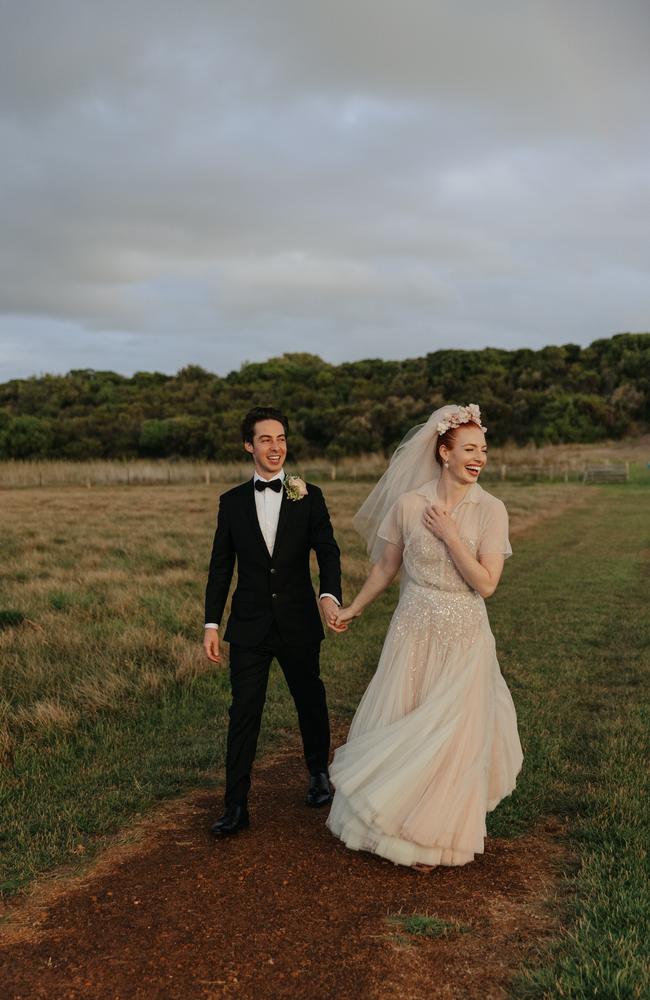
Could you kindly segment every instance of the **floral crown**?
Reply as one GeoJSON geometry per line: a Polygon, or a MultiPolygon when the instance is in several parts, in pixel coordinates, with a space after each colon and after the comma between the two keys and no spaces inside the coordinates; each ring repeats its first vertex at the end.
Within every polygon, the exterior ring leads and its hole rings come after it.
{"type": "Polygon", "coordinates": [[[486,427],[481,425],[481,414],[478,404],[469,404],[466,406],[460,406],[455,409],[441,421],[436,425],[437,435],[442,435],[450,429],[459,427],[463,424],[471,422],[475,423],[480,427],[483,432],[488,431],[486,427]]]}

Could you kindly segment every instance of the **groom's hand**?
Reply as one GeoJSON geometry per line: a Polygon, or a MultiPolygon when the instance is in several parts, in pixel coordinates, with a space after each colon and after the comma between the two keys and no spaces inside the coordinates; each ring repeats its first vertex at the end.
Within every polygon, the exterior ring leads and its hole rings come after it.
{"type": "Polygon", "coordinates": [[[214,628],[206,628],[205,631],[203,645],[208,659],[216,663],[221,663],[221,656],[219,642],[218,630],[214,628]]]}
{"type": "Polygon", "coordinates": [[[347,626],[342,627],[338,625],[336,620],[339,609],[339,605],[330,597],[324,596],[320,598],[320,604],[325,622],[330,630],[338,633],[346,630],[347,626]]]}

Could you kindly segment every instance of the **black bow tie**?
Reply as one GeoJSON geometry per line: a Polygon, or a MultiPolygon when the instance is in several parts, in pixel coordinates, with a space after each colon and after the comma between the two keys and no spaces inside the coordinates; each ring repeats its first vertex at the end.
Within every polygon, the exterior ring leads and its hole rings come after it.
{"type": "Polygon", "coordinates": [[[278,493],[282,490],[282,479],[275,479],[270,481],[266,481],[262,479],[255,480],[255,489],[260,492],[261,492],[268,488],[278,493]]]}

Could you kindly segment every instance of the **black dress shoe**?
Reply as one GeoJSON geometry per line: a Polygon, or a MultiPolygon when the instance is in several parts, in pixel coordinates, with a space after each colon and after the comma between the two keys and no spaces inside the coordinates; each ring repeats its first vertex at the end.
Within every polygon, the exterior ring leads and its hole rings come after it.
{"type": "Polygon", "coordinates": [[[310,775],[308,792],[306,798],[306,805],[312,807],[319,807],[327,804],[332,800],[333,794],[329,779],[328,773],[324,771],[310,775]]]}
{"type": "Polygon", "coordinates": [[[240,806],[227,807],[225,812],[215,823],[210,829],[211,834],[219,837],[231,835],[249,827],[249,815],[246,807],[240,806]]]}

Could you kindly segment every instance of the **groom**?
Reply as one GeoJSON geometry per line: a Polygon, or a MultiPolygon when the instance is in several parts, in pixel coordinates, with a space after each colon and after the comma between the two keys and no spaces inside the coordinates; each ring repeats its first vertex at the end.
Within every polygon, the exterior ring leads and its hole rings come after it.
{"type": "Polygon", "coordinates": [[[271,662],[275,657],[281,666],[297,709],[306,762],[310,775],[306,804],[315,807],[328,803],[332,796],[328,772],[330,733],[325,691],[320,675],[319,662],[320,644],[324,636],[310,574],[310,550],[315,550],[320,572],[320,603],[325,619],[335,632],[334,616],[341,601],[340,554],[320,488],[285,475],[283,467],[287,451],[288,420],[278,409],[259,406],[248,413],[241,424],[244,447],[254,460],[254,478],[222,494],[206,589],[204,649],[210,661],[221,662],[219,627],[236,561],[238,577],[224,639],[230,643],[230,672],[232,700],[227,740],[225,812],[210,829],[219,838],[249,827],[247,800],[271,662]]]}

